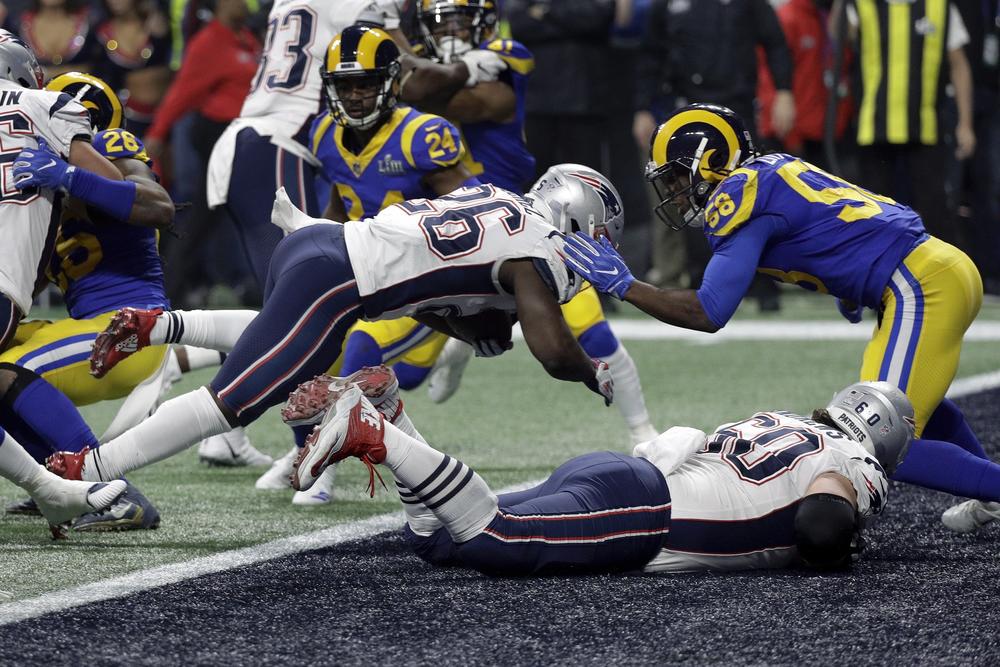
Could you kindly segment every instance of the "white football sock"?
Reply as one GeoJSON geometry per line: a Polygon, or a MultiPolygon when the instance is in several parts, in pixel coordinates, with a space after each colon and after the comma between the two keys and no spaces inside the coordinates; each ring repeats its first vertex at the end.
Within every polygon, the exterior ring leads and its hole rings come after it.
{"type": "Polygon", "coordinates": [[[250,310],[176,310],[164,312],[159,316],[150,333],[151,344],[182,344],[225,352],[231,351],[236,342],[258,313],[250,310]]]}
{"type": "Polygon", "coordinates": [[[651,423],[646,406],[636,365],[623,344],[619,343],[617,350],[610,355],[600,358],[609,365],[614,383],[614,402],[627,425],[634,445],[653,438],[659,434],[651,423]]]}
{"type": "Polygon", "coordinates": [[[183,372],[190,372],[204,368],[217,366],[221,364],[224,358],[224,353],[217,350],[209,349],[187,345],[176,345],[174,351],[183,356],[186,368],[183,372]]]}
{"type": "MultiPolygon", "coordinates": [[[[403,432],[391,424],[386,423],[384,441],[387,453],[385,463],[412,497],[407,500],[417,500],[437,517],[457,543],[465,542],[478,535],[494,519],[498,505],[497,498],[482,478],[463,463],[436,450],[403,432]]],[[[418,526],[423,531],[429,527],[418,520],[418,526]]]]}
{"type": "Polygon", "coordinates": [[[416,439],[422,443],[427,444],[426,440],[418,431],[402,407],[400,407],[395,418],[391,423],[402,432],[411,437],[416,439]]]}
{"type": "Polygon", "coordinates": [[[208,437],[229,431],[233,428],[222,413],[207,387],[201,388],[170,400],[162,404],[155,413],[138,425],[86,455],[82,477],[87,481],[107,481],[116,479],[134,470],[169,457],[208,437]]]}
{"type": "Polygon", "coordinates": [[[34,493],[47,477],[58,478],[36,462],[11,435],[0,429],[3,436],[0,446],[0,476],[9,480],[29,493],[34,493]]]}
{"type": "Polygon", "coordinates": [[[443,525],[436,515],[423,504],[413,493],[397,480],[396,485],[406,518],[407,524],[415,534],[426,537],[431,535],[443,525]]]}

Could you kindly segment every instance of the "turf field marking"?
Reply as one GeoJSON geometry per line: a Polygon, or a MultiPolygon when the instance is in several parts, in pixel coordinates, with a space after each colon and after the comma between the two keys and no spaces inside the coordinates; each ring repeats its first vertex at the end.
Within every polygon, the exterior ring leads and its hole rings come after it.
{"type": "MultiPolygon", "coordinates": [[[[160,566],[67,589],[49,592],[36,597],[0,604],[0,626],[34,618],[47,614],[90,603],[117,598],[205,575],[217,573],[295,554],[368,538],[400,528],[405,520],[403,512],[394,512],[346,523],[310,533],[288,537],[241,549],[220,552],[212,555],[160,566]]],[[[522,490],[538,484],[543,480],[534,480],[502,489],[498,494],[522,490]]],[[[0,601],[14,596],[3,598],[4,591],[0,591],[0,601]]]]}
{"type": "MultiPolygon", "coordinates": [[[[725,328],[714,334],[683,329],[650,319],[632,319],[616,318],[609,320],[616,335],[623,340],[683,340],[711,344],[739,340],[867,340],[871,338],[873,322],[869,321],[855,326],[843,320],[821,320],[741,321],[730,322],[725,328]]],[[[1000,322],[993,321],[974,322],[963,338],[967,341],[1000,341],[1000,322]]],[[[522,338],[520,328],[515,328],[515,337],[522,338]]]]}
{"type": "Polygon", "coordinates": [[[948,398],[957,398],[986,391],[995,388],[1000,387],[1000,371],[993,371],[954,380],[947,393],[948,398]]]}

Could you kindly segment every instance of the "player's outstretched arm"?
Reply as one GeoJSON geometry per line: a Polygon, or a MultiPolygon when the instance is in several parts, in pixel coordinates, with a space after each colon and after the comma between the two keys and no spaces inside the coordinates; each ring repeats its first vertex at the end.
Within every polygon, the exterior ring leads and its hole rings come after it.
{"type": "MultiPolygon", "coordinates": [[[[38,137],[38,148],[23,148],[16,158],[13,166],[14,184],[19,189],[38,187],[56,190],[62,190],[119,220],[129,222],[138,192],[138,185],[130,180],[125,180],[117,167],[94,149],[88,140],[74,140],[71,145],[68,162],[51,149],[44,138],[38,137]]],[[[169,218],[158,217],[156,221],[166,228],[172,220],[172,204],[169,218]]]]}
{"type": "Polygon", "coordinates": [[[675,326],[712,333],[719,329],[706,312],[695,290],[685,289],[662,289],[635,279],[621,257],[605,237],[599,242],[579,232],[567,237],[563,250],[565,263],[572,270],[588,281],[600,292],[612,295],[633,305],[659,320],[675,326]]]}
{"type": "Polygon", "coordinates": [[[581,347],[566,323],[558,302],[544,282],[530,258],[505,261],[499,272],[501,284],[514,294],[518,317],[526,344],[531,352],[550,376],[561,380],[582,382],[593,391],[603,396],[608,406],[613,398],[613,386],[607,364],[590,358],[581,347]]]}

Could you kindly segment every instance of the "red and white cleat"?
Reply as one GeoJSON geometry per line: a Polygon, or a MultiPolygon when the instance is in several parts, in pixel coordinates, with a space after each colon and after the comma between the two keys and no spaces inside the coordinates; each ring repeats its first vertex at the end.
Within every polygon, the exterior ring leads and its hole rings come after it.
{"type": "Polygon", "coordinates": [[[398,392],[399,385],[392,368],[382,365],[373,367],[364,367],[349,376],[341,378],[323,374],[301,384],[290,395],[281,411],[282,418],[289,426],[314,425],[322,421],[327,411],[348,387],[355,384],[360,388],[363,394],[379,411],[385,418],[392,422],[403,408],[398,392]]]}
{"type": "Polygon", "coordinates": [[[328,410],[322,424],[314,429],[306,441],[294,464],[292,487],[301,491],[309,489],[328,466],[351,456],[357,457],[369,467],[370,493],[374,495],[375,464],[384,462],[386,454],[384,439],[384,420],[382,415],[363,394],[358,385],[354,384],[346,388],[339,396],[332,410],[328,410]]]}
{"type": "Polygon", "coordinates": [[[62,478],[70,480],[82,480],[82,473],[84,466],[86,454],[90,451],[89,447],[84,447],[80,452],[73,452],[63,451],[55,453],[46,458],[45,464],[47,469],[54,474],[62,478]]]}
{"type": "Polygon", "coordinates": [[[162,309],[147,310],[125,307],[118,311],[104,331],[97,336],[90,357],[90,372],[94,377],[101,378],[111,370],[119,362],[151,344],[150,333],[159,315],[163,313],[162,309]]]}

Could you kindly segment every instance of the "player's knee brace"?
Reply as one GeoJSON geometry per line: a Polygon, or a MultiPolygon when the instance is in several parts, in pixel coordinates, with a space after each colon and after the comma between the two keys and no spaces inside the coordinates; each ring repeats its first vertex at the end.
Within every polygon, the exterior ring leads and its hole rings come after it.
{"type": "Polygon", "coordinates": [[[41,378],[36,372],[27,369],[8,362],[2,362],[0,366],[0,405],[11,407],[23,391],[30,385],[41,378]]]}
{"type": "Polygon", "coordinates": [[[417,388],[424,380],[431,371],[431,367],[424,367],[416,366],[402,362],[398,362],[392,366],[399,383],[399,388],[403,390],[412,390],[417,388]]]}
{"type": "Polygon", "coordinates": [[[381,365],[382,361],[382,351],[375,339],[367,333],[360,331],[355,331],[349,336],[343,352],[343,361],[340,373],[345,377],[359,370],[364,367],[381,365]]]}
{"type": "Polygon", "coordinates": [[[808,567],[821,570],[841,569],[850,565],[852,554],[860,551],[861,546],[857,513],[854,507],[847,499],[833,494],[818,493],[808,495],[800,502],[794,521],[794,533],[799,556],[808,567]]]}
{"type": "Polygon", "coordinates": [[[612,331],[608,322],[603,320],[589,328],[581,334],[578,340],[580,345],[588,355],[593,358],[600,358],[612,355],[618,348],[620,343],[612,331]]]}

